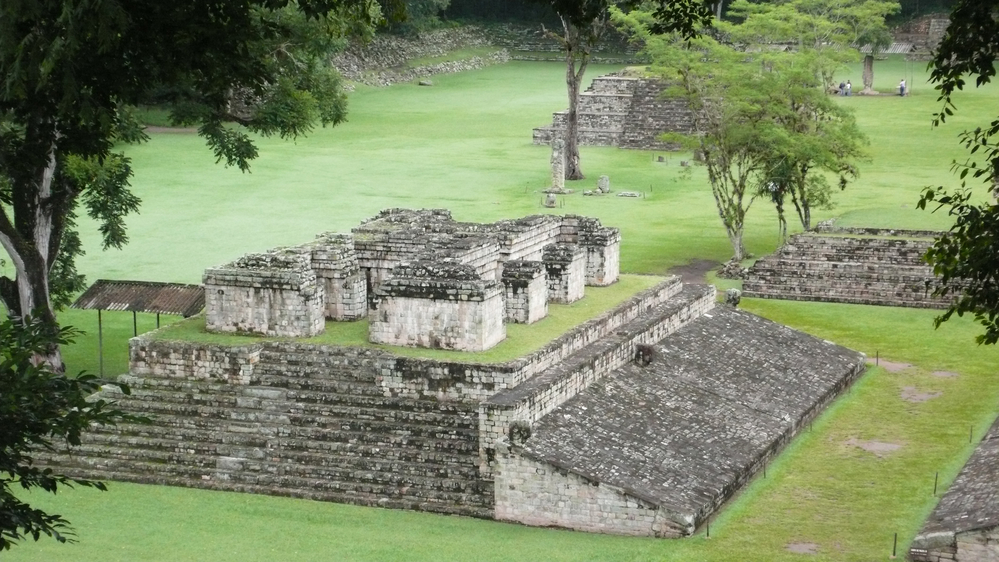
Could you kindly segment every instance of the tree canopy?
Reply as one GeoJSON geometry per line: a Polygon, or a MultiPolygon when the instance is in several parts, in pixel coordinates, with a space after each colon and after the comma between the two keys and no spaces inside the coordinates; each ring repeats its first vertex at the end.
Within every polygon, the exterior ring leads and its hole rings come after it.
{"type": "Polygon", "coordinates": [[[865,139],[857,127],[851,113],[827,95],[821,74],[827,59],[813,49],[785,52],[769,48],[769,42],[749,42],[760,25],[718,23],[715,32],[691,39],[680,34],[656,35],[651,32],[655,21],[650,13],[638,11],[617,16],[619,23],[632,29],[644,42],[653,62],[650,70],[671,85],[667,93],[686,99],[692,112],[693,131],[689,135],[672,134],[667,137],[693,149],[706,168],[719,215],[733,248],[734,259],[740,260],[747,256],[742,240],[746,215],[756,198],[764,194],[777,208],[782,232],[786,230],[783,205],[789,197],[805,230],[811,227],[811,210],[829,205],[832,188],[825,174],[835,174],[840,188],[857,175],[856,160],[863,157],[865,139]]]}
{"type": "MultiPolygon", "coordinates": [[[[936,319],[937,326],[954,316],[972,315],[985,329],[977,338],[979,343],[994,344],[999,342],[999,209],[995,199],[999,182],[999,115],[989,123],[961,135],[962,144],[969,150],[969,158],[963,163],[954,162],[954,168],[959,174],[961,185],[956,191],[942,187],[926,188],[919,202],[920,207],[946,208],[955,221],[949,232],[937,239],[926,255],[939,279],[939,285],[933,288],[936,294],[954,299],[947,311],[936,319]],[[992,194],[992,200],[986,200],[982,192],[992,194]]],[[[999,3],[995,0],[958,0],[951,14],[951,21],[931,63],[931,82],[935,83],[943,106],[933,119],[934,125],[941,125],[958,109],[953,96],[967,85],[966,77],[975,77],[976,87],[989,83],[996,74],[995,62],[999,52],[999,3]]]]}
{"type": "Polygon", "coordinates": [[[369,33],[382,12],[375,0],[221,0],[209,3],[196,0],[126,2],[122,0],[13,0],[0,5],[0,207],[0,243],[14,264],[15,278],[0,277],[0,298],[15,315],[33,313],[54,324],[53,305],[80,286],[71,258],[81,250],[72,225],[79,204],[99,223],[106,248],[126,243],[124,218],[138,208],[139,200],[129,192],[130,161],[113,147],[121,141],[141,141],[144,137],[127,110],[155,89],[172,103],[175,123],[195,126],[219,160],[245,170],[257,153],[250,133],[294,138],[308,132],[316,123],[335,125],[345,118],[345,96],[326,56],[345,36],[369,33]]]}

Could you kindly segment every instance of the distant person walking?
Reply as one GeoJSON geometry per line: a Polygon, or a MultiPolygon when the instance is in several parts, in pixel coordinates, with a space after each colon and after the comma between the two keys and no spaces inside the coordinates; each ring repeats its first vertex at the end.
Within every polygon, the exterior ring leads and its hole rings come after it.
{"type": "Polygon", "coordinates": [[[845,90],[845,94],[846,96],[850,96],[852,88],[852,83],[848,80],[846,83],[845,90]]]}
{"type": "Polygon", "coordinates": [[[846,88],[845,83],[841,81],[839,85],[839,95],[843,96],[844,94],[845,96],[846,88]]]}
{"type": "Polygon", "coordinates": [[[906,93],[906,84],[905,79],[902,79],[899,84],[899,95],[904,97],[906,93]]]}

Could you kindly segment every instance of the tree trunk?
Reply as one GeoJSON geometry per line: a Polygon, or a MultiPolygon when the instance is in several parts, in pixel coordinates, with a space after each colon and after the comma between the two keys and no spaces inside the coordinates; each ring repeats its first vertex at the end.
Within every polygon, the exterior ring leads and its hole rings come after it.
{"type": "Polygon", "coordinates": [[[743,241],[743,232],[742,228],[728,228],[728,236],[732,244],[734,253],[733,259],[739,261],[745,260],[746,252],[743,241]]]}
{"type": "MultiPolygon", "coordinates": [[[[0,285],[0,295],[12,316],[21,317],[29,315],[39,318],[55,329],[57,324],[49,290],[49,271],[57,255],[63,222],[56,217],[69,194],[64,189],[57,193],[55,131],[43,125],[34,130],[29,130],[26,135],[25,152],[35,151],[31,158],[26,156],[10,179],[12,183],[12,207],[15,213],[13,221],[4,208],[0,207],[0,243],[12,261],[16,272],[14,280],[5,279],[0,285]]],[[[49,354],[38,359],[47,363],[60,372],[63,366],[58,347],[54,345],[49,354]]]]}
{"type": "Polygon", "coordinates": [[[580,34],[567,19],[563,18],[563,22],[566,53],[566,81],[568,96],[568,109],[566,118],[565,143],[565,153],[566,157],[565,180],[580,180],[586,178],[581,170],[578,139],[578,104],[580,87],[588,62],[590,54],[588,49],[581,44],[580,34]]]}
{"type": "Polygon", "coordinates": [[[874,74],[873,70],[874,58],[873,53],[871,54],[865,55],[863,63],[863,72],[862,76],[863,86],[863,93],[868,94],[873,93],[873,82],[874,74]]]}

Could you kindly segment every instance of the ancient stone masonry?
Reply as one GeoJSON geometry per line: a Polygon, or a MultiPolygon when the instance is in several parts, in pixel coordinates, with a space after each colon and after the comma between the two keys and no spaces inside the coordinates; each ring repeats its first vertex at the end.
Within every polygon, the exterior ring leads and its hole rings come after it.
{"type": "MultiPolygon", "coordinates": [[[[108,387],[104,392],[124,410],[150,417],[153,422],[95,429],[73,451],[42,453],[37,459],[72,476],[293,496],[365,505],[468,515],[612,533],[672,537],[690,534],[862,371],[860,355],[731,308],[719,308],[712,285],[683,285],[675,275],[517,359],[493,364],[461,359],[443,361],[399,355],[387,348],[351,347],[269,339],[229,345],[168,341],[169,328],[130,340],[130,396],[108,387]]],[[[305,245],[245,257],[205,273],[209,328],[287,336],[315,334],[326,318],[351,319],[366,310],[371,342],[464,350],[485,350],[505,337],[504,321],[531,323],[544,317],[551,301],[581,297],[584,283],[607,284],[618,279],[620,233],[588,217],[539,215],[489,224],[458,223],[446,211],[390,209],[359,226],[349,235],[325,234],[305,245]]]]}
{"type": "Polygon", "coordinates": [[[504,262],[502,280],[505,290],[506,322],[530,324],[544,318],[548,313],[548,289],[546,269],[544,263],[537,261],[527,261],[518,260],[504,262]]]}
{"type": "Polygon", "coordinates": [[[410,265],[396,266],[391,277],[375,289],[375,306],[370,316],[369,340],[373,343],[471,351],[480,351],[491,348],[504,339],[506,334],[503,322],[505,317],[503,285],[499,282],[482,280],[473,267],[466,265],[417,261],[410,265]]]}
{"type": "MultiPolygon", "coordinates": [[[[728,307],[705,312],[653,346],[651,361],[620,366],[531,425],[530,437],[518,444],[507,438],[498,440],[495,470],[496,518],[534,525],[566,527],[586,531],[666,537],[688,536],[803,428],[815,416],[864,371],[864,356],[728,307]]],[[[490,399],[490,404],[506,401],[502,394],[490,399]]]]}
{"type": "Polygon", "coordinates": [[[319,281],[323,285],[326,295],[325,317],[334,320],[353,320],[363,318],[367,316],[366,278],[359,269],[352,239],[347,235],[331,233],[318,235],[316,242],[311,244],[312,254],[312,267],[319,281]]]}
{"type": "Polygon", "coordinates": [[[578,246],[563,244],[552,244],[544,248],[543,259],[547,273],[549,301],[564,304],[572,303],[582,298],[584,294],[584,285],[586,277],[586,251],[578,246]]]}
{"type": "Polygon", "coordinates": [[[356,227],[351,234],[325,233],[309,244],[245,257],[225,266],[206,270],[208,330],[276,336],[311,336],[324,330],[324,320],[354,320],[371,316],[369,339],[377,343],[478,351],[491,347],[506,337],[503,323],[508,314],[506,299],[510,289],[509,314],[519,322],[535,322],[547,313],[547,301],[539,300],[540,283],[551,283],[550,298],[557,302],[572,302],[583,296],[583,284],[602,285],[613,283],[618,278],[620,235],[617,229],[602,226],[598,220],[574,215],[563,217],[539,215],[487,224],[457,223],[446,210],[389,209],[356,227]],[[546,248],[557,243],[573,247],[549,254],[544,282],[535,275],[521,288],[524,277],[505,288],[500,282],[504,262],[522,260],[541,261],[546,248]]]}
{"type": "Polygon", "coordinates": [[[311,336],[322,332],[325,326],[324,322],[325,288],[317,282],[316,274],[311,268],[311,254],[300,249],[284,249],[270,253],[249,255],[227,265],[207,270],[203,277],[206,293],[206,326],[209,331],[246,333],[270,336],[311,336]]]}
{"type": "Polygon", "coordinates": [[[999,560],[999,480],[999,420],[996,420],[973,454],[910,545],[909,559],[915,562],[988,562],[999,560]]]}
{"type": "Polygon", "coordinates": [[[930,267],[921,259],[933,241],[922,232],[855,230],[851,231],[833,231],[828,233],[795,235],[775,253],[758,261],[750,268],[743,285],[743,294],[748,297],[805,300],[929,308],[947,308],[948,302],[930,295],[936,279],[930,267]]]}
{"type": "MultiPolygon", "coordinates": [[[[664,132],[690,133],[693,128],[692,114],[687,104],[681,100],[668,98],[663,95],[666,86],[660,80],[611,75],[596,77],[589,88],[580,94],[578,109],[580,144],[654,150],[671,150],[677,147],[657,139],[664,132]]],[[[552,125],[533,129],[533,144],[549,144],[565,130],[567,111],[554,113],[552,125]]]]}

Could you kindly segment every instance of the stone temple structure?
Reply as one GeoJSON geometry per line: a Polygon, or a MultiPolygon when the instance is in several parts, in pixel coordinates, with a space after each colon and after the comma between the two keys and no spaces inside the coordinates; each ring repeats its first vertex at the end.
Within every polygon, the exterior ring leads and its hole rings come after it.
{"type": "Polygon", "coordinates": [[[72,451],[48,453],[39,459],[71,476],[292,496],[327,501],[465,515],[596,532],[663,537],[689,536],[864,371],[864,356],[717,302],[714,286],[684,284],[672,276],[522,356],[502,362],[484,362],[480,354],[454,353],[441,360],[417,357],[394,346],[422,346],[458,350],[484,350],[502,340],[506,323],[542,321],[550,307],[582,297],[584,285],[607,285],[618,279],[620,233],[593,219],[575,216],[535,216],[489,224],[460,223],[443,210],[387,210],[347,234],[323,235],[308,244],[245,257],[204,273],[208,330],[266,336],[227,344],[172,340],[169,327],[130,340],[129,396],[105,389],[122,409],[150,417],[153,422],[95,429],[72,451]],[[392,345],[364,347],[309,343],[329,320],[351,321],[366,318],[370,340],[392,345]]]}
{"type": "Polygon", "coordinates": [[[325,320],[370,319],[369,340],[374,343],[470,351],[490,349],[505,338],[504,322],[532,323],[546,316],[547,302],[568,304],[583,297],[584,285],[601,286],[614,283],[618,279],[620,232],[601,225],[598,220],[584,217],[540,215],[486,225],[455,222],[448,211],[389,209],[354,229],[351,235],[323,234],[309,244],[244,257],[235,262],[205,271],[206,330],[269,336],[311,337],[324,331],[325,320]]]}

